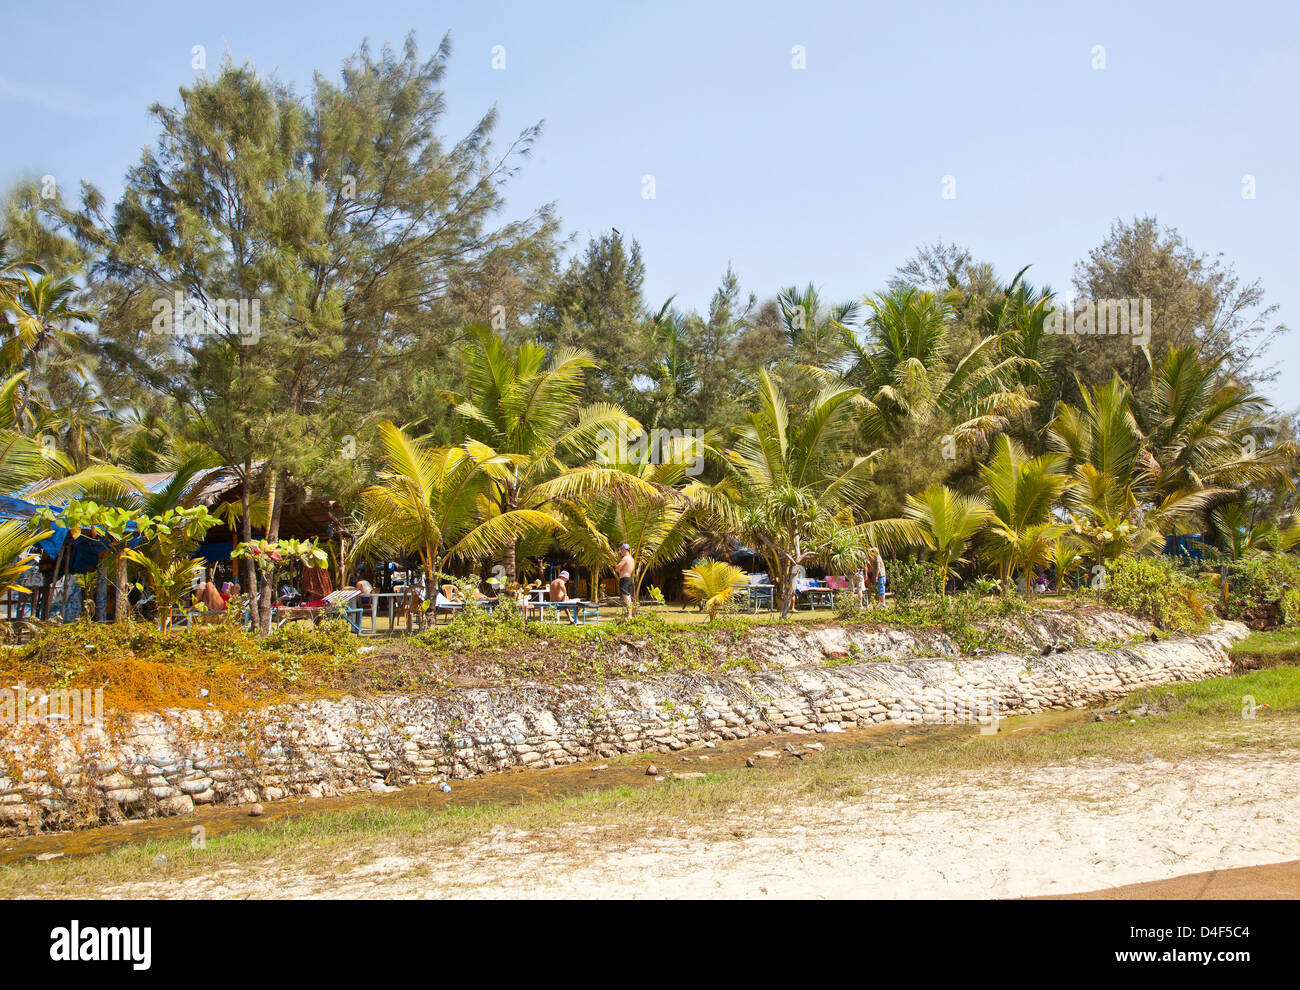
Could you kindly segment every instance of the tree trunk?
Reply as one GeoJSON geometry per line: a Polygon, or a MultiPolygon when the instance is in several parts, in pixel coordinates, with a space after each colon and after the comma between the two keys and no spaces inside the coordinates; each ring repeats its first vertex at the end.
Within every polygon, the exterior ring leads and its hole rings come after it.
{"type": "Polygon", "coordinates": [[[783,564],[779,579],[781,594],[781,618],[785,620],[793,607],[795,592],[793,573],[793,565],[783,564]]]}
{"type": "MultiPolygon", "coordinates": [[[[251,482],[252,460],[246,457],[244,463],[244,478],[241,496],[242,514],[240,524],[240,542],[247,543],[252,541],[251,501],[251,482]]],[[[250,619],[256,615],[255,607],[259,594],[259,584],[256,566],[252,558],[244,558],[242,564],[244,575],[243,593],[248,596],[250,619]]]]}
{"type": "Polygon", "coordinates": [[[55,560],[51,578],[50,591],[45,601],[42,618],[49,621],[59,577],[60,568],[68,554],[70,539],[66,537],[55,560]]]}
{"type": "Polygon", "coordinates": [[[106,621],[108,582],[108,567],[109,555],[107,551],[103,551],[98,555],[94,613],[95,622],[102,622],[106,621]]]}
{"type": "Polygon", "coordinates": [[[503,558],[502,562],[508,582],[518,583],[516,556],[516,540],[512,537],[505,545],[503,549],[503,558]]]}
{"type": "Polygon", "coordinates": [[[114,622],[121,621],[126,617],[128,608],[126,585],[127,571],[127,561],[123,553],[119,552],[116,558],[115,583],[117,589],[114,614],[114,622]]]}
{"type": "MultiPolygon", "coordinates": [[[[266,542],[271,543],[278,541],[280,520],[283,505],[286,474],[282,471],[271,476],[271,497],[270,510],[266,532],[266,542]]],[[[259,605],[258,624],[263,633],[269,633],[271,625],[271,610],[277,593],[273,578],[268,578],[261,590],[259,605]]]]}

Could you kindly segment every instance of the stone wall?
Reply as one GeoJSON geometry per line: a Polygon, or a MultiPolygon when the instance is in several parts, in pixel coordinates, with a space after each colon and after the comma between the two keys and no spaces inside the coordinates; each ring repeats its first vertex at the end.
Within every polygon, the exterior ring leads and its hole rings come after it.
{"type": "Polygon", "coordinates": [[[1019,629],[1025,652],[966,656],[943,634],[854,627],[765,627],[752,633],[768,661],[760,672],[678,673],[590,686],[525,684],[495,689],[464,689],[443,695],[392,695],[286,704],[227,719],[197,710],[172,710],[152,715],[108,716],[100,726],[45,724],[11,727],[0,739],[0,835],[90,825],[131,817],[186,813],[203,804],[277,800],[292,795],[326,796],[472,776],[515,767],[544,767],[624,753],[673,750],[764,733],[830,731],[837,726],[895,723],[992,722],[995,717],[1083,707],[1146,687],[1229,674],[1227,649],[1247,631],[1238,623],[1227,623],[1198,636],[1135,642],[1149,629],[1127,615],[1104,613],[1035,617],[1019,629]],[[1074,648],[1076,643],[1122,641],[1129,645],[1074,648]]]}

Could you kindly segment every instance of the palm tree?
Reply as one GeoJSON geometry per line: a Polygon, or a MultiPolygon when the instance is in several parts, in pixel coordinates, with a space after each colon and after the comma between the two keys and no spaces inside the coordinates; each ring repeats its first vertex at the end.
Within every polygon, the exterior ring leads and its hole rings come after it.
{"type": "Polygon", "coordinates": [[[360,498],[364,529],[358,542],[387,552],[418,555],[423,563],[428,598],[432,601],[439,577],[449,560],[478,560],[534,531],[558,529],[560,522],[548,513],[529,508],[496,511],[491,499],[517,468],[515,456],[497,453],[477,441],[468,440],[461,446],[433,447],[412,438],[389,421],[379,425],[385,468],[379,474],[377,483],[362,491],[360,498]]]}
{"type": "Polygon", "coordinates": [[[1229,491],[1199,486],[1192,478],[1166,474],[1167,482],[1161,483],[1162,468],[1150,452],[1134,412],[1134,406],[1129,388],[1116,374],[1109,383],[1091,389],[1081,386],[1081,406],[1060,404],[1048,432],[1048,447],[1066,455],[1071,466],[1071,484],[1065,493],[1065,503],[1070,511],[1075,535],[1090,548],[1095,563],[1101,565],[1120,556],[1135,553],[1162,540],[1164,532],[1196,518],[1229,491]]]}
{"type": "Polygon", "coordinates": [[[52,535],[52,529],[34,529],[22,520],[7,520],[0,523],[0,594],[15,592],[21,594],[30,593],[31,589],[21,584],[20,579],[40,557],[39,552],[32,552],[36,544],[52,535]]]}
{"type": "Polygon", "coordinates": [[[1047,423],[1064,393],[1068,379],[1062,368],[1066,353],[1065,337],[1048,332],[1048,321],[1054,305],[1054,294],[1048,289],[1038,290],[1022,279],[1027,268],[1021,270],[1008,285],[998,287],[991,298],[984,301],[976,325],[983,338],[998,337],[998,353],[1004,359],[1014,359],[1015,363],[1009,367],[1012,379],[1036,404],[1020,422],[1010,427],[1030,452],[1038,452],[1047,423]]]}
{"type": "MultiPolygon", "coordinates": [[[[763,555],[780,589],[782,617],[793,607],[795,570],[824,556],[831,548],[831,537],[841,526],[842,512],[865,512],[871,471],[879,451],[867,457],[852,456],[848,444],[857,427],[855,412],[861,397],[858,389],[841,385],[826,387],[809,401],[800,414],[792,417],[777,385],[764,369],[759,372],[758,408],[738,432],[734,447],[727,451],[727,475],[715,486],[694,485],[689,492],[711,516],[710,525],[735,534],[763,555]]],[[[900,547],[920,539],[917,529],[905,520],[874,520],[848,528],[859,541],[887,547],[900,547]]]]}
{"type": "Polygon", "coordinates": [[[861,306],[854,302],[827,304],[821,297],[814,285],[810,284],[801,290],[795,286],[784,287],[778,294],[777,299],[781,325],[794,360],[815,367],[826,367],[835,363],[844,353],[843,327],[856,319],[861,306]]]}
{"type": "Polygon", "coordinates": [[[1033,400],[1015,384],[1014,375],[1026,362],[1016,355],[998,358],[1003,334],[990,334],[961,357],[951,352],[952,309],[946,301],[931,293],[902,288],[867,300],[871,310],[863,339],[841,327],[852,362],[843,377],[847,384],[861,388],[869,401],[865,423],[869,437],[898,439],[908,425],[938,419],[947,427],[961,447],[1007,428],[1009,417],[1033,407],[1033,400]]]}
{"type": "Polygon", "coordinates": [[[1027,593],[1031,588],[1034,568],[1046,564],[1050,558],[1053,543],[1067,528],[1053,519],[1052,511],[1070,481],[1064,473],[1066,458],[1060,453],[1031,458],[1013,441],[1004,434],[995,440],[992,456],[981,472],[985,499],[991,513],[984,538],[986,559],[998,566],[1004,592],[1009,591],[1016,568],[1023,571],[1027,593]]]}
{"type": "MultiPolygon", "coordinates": [[[[560,499],[574,500],[612,489],[654,493],[651,486],[619,469],[599,466],[571,467],[573,460],[586,461],[604,439],[614,436],[629,437],[640,433],[640,424],[616,405],[598,403],[579,408],[584,373],[595,365],[582,351],[561,350],[548,359],[544,348],[532,342],[513,347],[488,328],[471,327],[471,342],[464,355],[468,395],[445,393],[472,436],[494,460],[487,498],[496,513],[506,515],[524,510],[548,514],[560,499]]],[[[501,546],[505,571],[511,581],[517,580],[516,538],[508,535],[501,546]]]]}
{"type": "Polygon", "coordinates": [[[121,468],[105,464],[91,464],[79,471],[67,455],[22,433],[17,427],[23,403],[22,394],[27,373],[22,370],[0,383],[0,493],[19,493],[25,499],[36,504],[57,504],[83,494],[109,495],[136,490],[135,480],[121,468]]]}
{"type": "Polygon", "coordinates": [[[1221,489],[1213,501],[1218,504],[1237,497],[1236,490],[1258,484],[1290,486],[1290,470],[1295,451],[1290,443],[1262,445],[1258,438],[1273,431],[1262,422],[1268,406],[1267,399],[1239,383],[1225,378],[1220,371],[1226,358],[1203,362],[1194,346],[1173,349],[1152,376],[1149,404],[1141,411],[1148,422],[1146,442],[1150,455],[1150,487],[1160,494],[1199,489],[1221,489]]]}
{"type": "MultiPolygon", "coordinates": [[[[17,417],[18,430],[25,431],[25,415],[35,381],[38,359],[48,351],[58,358],[76,360],[84,346],[82,337],[72,328],[76,321],[93,319],[93,314],[73,307],[72,298],[79,289],[72,279],[59,279],[23,268],[19,269],[16,277],[9,277],[0,293],[0,308],[7,312],[6,334],[0,345],[0,366],[9,369],[26,368],[28,375],[17,417]]],[[[78,362],[75,369],[84,375],[84,370],[78,362]]]]}
{"type": "Polygon", "coordinates": [[[1079,544],[1069,532],[1061,532],[1053,540],[1048,557],[1049,563],[1055,568],[1057,589],[1061,591],[1065,590],[1068,578],[1081,566],[1083,560],[1079,544]]]}
{"type": "Polygon", "coordinates": [[[654,428],[666,423],[682,422],[687,410],[687,404],[698,391],[700,378],[692,358],[685,316],[670,308],[673,299],[669,299],[654,318],[650,328],[652,358],[644,367],[644,374],[654,385],[648,397],[649,415],[643,418],[647,426],[654,428]]]}
{"type": "Polygon", "coordinates": [[[706,455],[716,457],[715,436],[711,433],[701,437],[677,437],[668,442],[658,458],[616,465],[618,469],[647,484],[648,490],[609,489],[597,492],[582,500],[562,500],[565,529],[557,538],[592,575],[595,587],[603,570],[616,566],[619,556],[615,548],[627,542],[636,561],[633,597],[637,596],[646,573],[683,555],[690,540],[697,533],[696,516],[689,493],[695,486],[686,484],[692,470],[706,455]]]}
{"type": "Polygon", "coordinates": [[[908,495],[903,515],[917,526],[922,540],[932,553],[934,562],[939,570],[941,595],[945,596],[948,577],[957,575],[954,565],[967,562],[963,554],[967,545],[983,527],[991,514],[989,507],[978,498],[965,496],[943,485],[933,485],[918,496],[908,495]]]}
{"type": "Polygon", "coordinates": [[[689,600],[701,603],[707,612],[710,622],[714,621],[719,613],[733,597],[736,591],[747,586],[747,577],[741,569],[722,561],[710,560],[702,562],[683,572],[684,594],[689,600]]]}

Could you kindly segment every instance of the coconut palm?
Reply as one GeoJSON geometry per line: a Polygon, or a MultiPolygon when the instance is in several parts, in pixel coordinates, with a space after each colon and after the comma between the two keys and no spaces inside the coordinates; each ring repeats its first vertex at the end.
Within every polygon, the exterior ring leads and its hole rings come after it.
{"type": "Polygon", "coordinates": [[[741,569],[724,561],[710,560],[699,563],[683,572],[684,593],[688,600],[702,603],[711,623],[739,589],[746,587],[748,578],[741,569]]]}
{"type": "Polygon", "coordinates": [[[1268,400],[1238,382],[1225,378],[1221,370],[1225,358],[1203,362],[1194,346],[1172,349],[1162,364],[1153,371],[1149,402],[1142,413],[1147,422],[1150,486],[1156,494],[1201,489],[1218,489],[1212,501],[1214,505],[1238,498],[1237,491],[1249,485],[1291,486],[1290,470],[1295,451],[1290,443],[1271,442],[1273,430],[1264,421],[1268,400]]]}
{"type": "Polygon", "coordinates": [[[917,496],[908,495],[903,517],[917,525],[925,546],[930,550],[941,579],[941,594],[946,596],[946,586],[948,578],[956,575],[955,565],[968,562],[963,555],[968,544],[984,526],[991,514],[989,507],[978,498],[963,495],[943,485],[934,485],[917,496]]]}
{"type": "Polygon", "coordinates": [[[983,538],[985,558],[997,567],[1004,592],[1010,589],[1015,570],[1022,571],[1027,592],[1032,584],[1034,568],[1049,562],[1054,541],[1067,529],[1053,517],[1053,510],[1070,481],[1064,473],[1066,458],[1059,453],[1030,458],[1011,438],[1004,435],[995,440],[991,457],[981,471],[984,498],[991,512],[983,538]]]}
{"type": "Polygon", "coordinates": [[[52,535],[52,530],[38,527],[34,529],[22,520],[7,520],[0,523],[0,594],[14,592],[21,594],[30,593],[31,589],[21,584],[19,579],[40,559],[40,552],[34,550],[36,544],[52,535]]]}
{"type": "MultiPolygon", "coordinates": [[[[782,616],[793,607],[795,569],[822,559],[831,548],[831,537],[840,526],[844,512],[865,514],[871,471],[880,451],[868,456],[853,456],[848,445],[857,428],[856,413],[861,396],[858,388],[830,385],[811,398],[799,415],[792,416],[776,383],[763,369],[759,372],[758,408],[739,431],[733,447],[726,452],[727,472],[722,481],[711,487],[695,485],[688,492],[709,516],[711,526],[733,534],[763,555],[780,589],[782,616]]],[[[848,528],[857,541],[896,549],[920,541],[920,533],[909,521],[895,519],[861,522],[848,528]]]]}
{"type": "Polygon", "coordinates": [[[50,445],[23,434],[16,428],[23,405],[22,395],[27,372],[21,371],[0,382],[0,494],[20,493],[26,500],[39,504],[56,504],[83,494],[106,496],[137,490],[137,484],[131,475],[120,468],[104,464],[91,464],[78,471],[70,458],[50,445]]]}
{"type": "Polygon", "coordinates": [[[360,499],[364,529],[358,542],[390,553],[417,554],[423,563],[428,599],[433,599],[439,575],[450,560],[478,560],[535,531],[560,528],[560,521],[548,513],[529,508],[496,511],[492,499],[509,477],[515,477],[517,458],[499,453],[472,439],[460,446],[434,447],[412,438],[391,422],[383,422],[379,429],[384,465],[375,484],[362,491],[360,499]]]}
{"type": "Polygon", "coordinates": [[[643,374],[654,384],[647,397],[648,415],[643,417],[645,424],[652,429],[663,424],[680,423],[699,387],[699,375],[693,361],[686,319],[682,314],[670,308],[671,298],[655,317],[650,326],[652,356],[643,369],[643,374]]]}
{"type": "Polygon", "coordinates": [[[1059,533],[1053,540],[1048,556],[1048,562],[1055,569],[1057,590],[1065,590],[1068,578],[1084,563],[1080,545],[1068,531],[1059,533]]]}
{"type": "Polygon", "coordinates": [[[28,374],[17,416],[18,429],[24,430],[26,408],[30,401],[39,359],[47,353],[58,359],[72,359],[77,370],[85,374],[80,364],[80,352],[84,350],[84,339],[74,328],[76,321],[93,319],[93,314],[74,307],[72,300],[79,288],[73,280],[56,278],[23,267],[5,281],[5,286],[0,292],[0,308],[6,312],[5,335],[0,345],[0,366],[9,369],[25,368],[28,374]]]}
{"type": "Polygon", "coordinates": [[[784,287],[778,294],[777,299],[781,326],[793,357],[796,361],[817,367],[826,367],[834,364],[843,355],[845,348],[843,327],[856,319],[861,307],[855,302],[828,304],[821,297],[815,286],[810,283],[802,290],[795,286],[784,287]]]}
{"type": "MultiPolygon", "coordinates": [[[[495,513],[503,516],[522,511],[541,513],[554,523],[559,500],[575,501],[610,489],[653,493],[653,487],[615,467],[570,465],[588,460],[600,444],[612,437],[631,437],[640,432],[640,424],[616,405],[598,404],[579,407],[585,372],[595,365],[582,351],[562,350],[547,358],[546,350],[535,342],[512,346],[490,329],[472,326],[464,360],[468,394],[445,393],[492,467],[486,498],[495,513]]],[[[517,580],[516,537],[507,535],[500,547],[506,574],[511,581],[517,580]]]]}
{"type": "Polygon", "coordinates": [[[693,487],[687,484],[694,469],[707,457],[718,457],[715,434],[708,433],[703,436],[671,438],[655,456],[616,465],[618,469],[648,485],[650,490],[630,490],[620,487],[599,491],[581,500],[561,500],[565,529],[556,540],[573,554],[579,563],[591,571],[594,585],[599,583],[601,571],[614,568],[619,558],[616,548],[627,542],[636,562],[633,597],[637,596],[646,573],[683,555],[697,531],[696,512],[689,494],[693,487]]]}
{"type": "Polygon", "coordinates": [[[939,419],[962,447],[1005,429],[1011,416],[1033,407],[1033,401],[1023,389],[1016,388],[1013,375],[1026,361],[1017,356],[1000,357],[998,351],[1004,335],[993,333],[963,355],[954,355],[951,335],[953,312],[948,302],[931,293],[903,287],[868,300],[870,312],[862,338],[842,327],[852,363],[843,376],[846,383],[861,388],[868,402],[865,424],[870,438],[898,438],[908,425],[939,419]]]}
{"type": "Polygon", "coordinates": [[[1015,363],[1008,368],[1013,380],[1036,404],[1029,414],[1011,427],[1017,438],[1032,452],[1038,452],[1047,423],[1064,393],[1068,380],[1061,369],[1067,352],[1064,336],[1048,333],[1048,321],[1055,302],[1053,293],[1046,289],[1038,290],[1022,279],[1026,269],[1022,269],[1008,285],[998,287],[991,298],[985,301],[976,323],[981,337],[998,337],[998,352],[1001,357],[1015,359],[1015,363]]]}
{"type": "Polygon", "coordinates": [[[1048,432],[1048,447],[1066,455],[1071,466],[1071,484],[1065,493],[1065,503],[1070,512],[1073,532],[1092,552],[1094,562],[1101,565],[1120,556],[1136,553],[1163,540],[1163,534],[1196,519],[1226,493],[1225,489],[1200,487],[1188,477],[1160,484],[1162,468],[1147,448],[1146,439],[1136,419],[1132,397],[1127,385],[1116,375],[1110,383],[1092,388],[1081,387],[1081,406],[1060,404],[1048,432]]]}

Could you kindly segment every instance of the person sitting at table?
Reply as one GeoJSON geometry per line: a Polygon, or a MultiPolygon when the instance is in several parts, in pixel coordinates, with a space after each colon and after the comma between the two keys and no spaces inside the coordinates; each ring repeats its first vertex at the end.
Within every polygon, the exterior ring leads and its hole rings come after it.
{"type": "Polygon", "coordinates": [[[195,606],[204,605],[209,612],[223,611],[226,607],[226,603],[215,585],[209,581],[199,583],[195,590],[194,597],[195,606]]]}
{"type": "MultiPolygon", "coordinates": [[[[550,602],[564,602],[568,600],[567,589],[567,582],[570,576],[568,570],[562,570],[556,578],[550,582],[549,589],[550,602]]],[[[576,624],[576,618],[573,609],[565,609],[571,624],[576,624]]]]}
{"type": "Polygon", "coordinates": [[[360,594],[358,598],[358,606],[363,608],[370,605],[370,598],[374,593],[372,584],[364,578],[356,582],[355,588],[360,594]]]}

